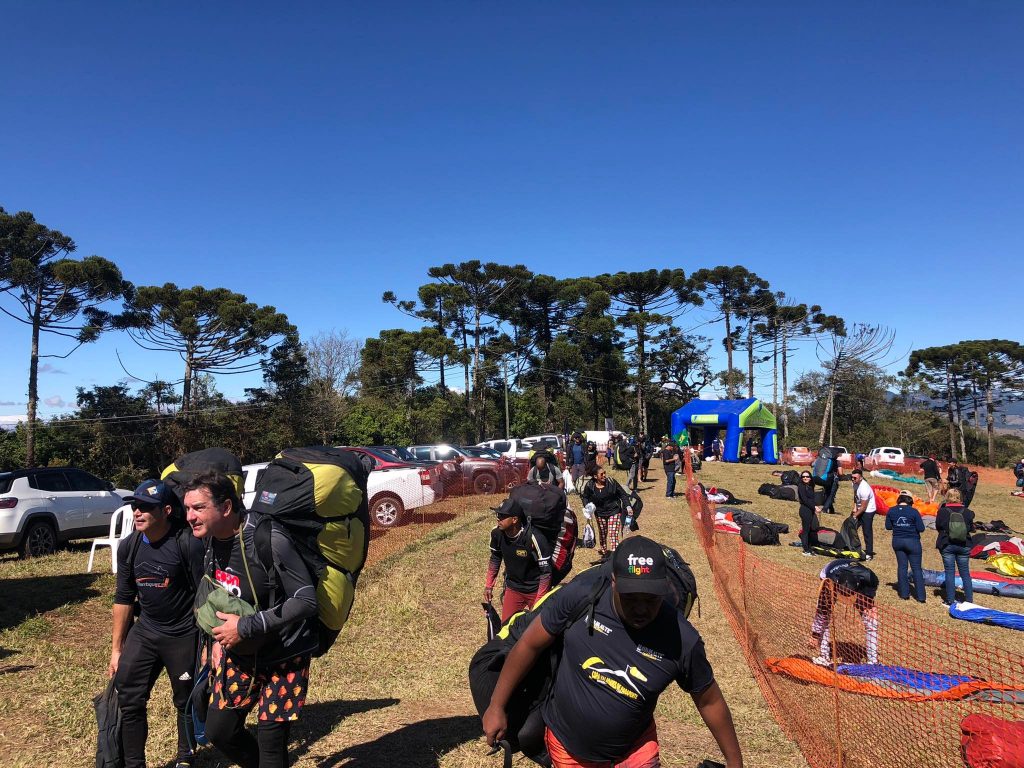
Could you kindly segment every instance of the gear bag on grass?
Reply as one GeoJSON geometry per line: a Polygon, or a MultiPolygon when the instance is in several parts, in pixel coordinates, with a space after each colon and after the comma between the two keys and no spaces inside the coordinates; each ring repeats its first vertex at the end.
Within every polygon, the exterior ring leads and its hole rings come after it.
{"type": "MultiPolygon", "coordinates": [[[[545,764],[544,727],[541,711],[557,671],[561,653],[561,637],[543,653],[510,697],[506,708],[508,723],[505,738],[510,744],[513,752],[519,751],[536,762],[545,764]]],[[[481,647],[474,656],[469,666],[469,681],[474,703],[481,717],[486,711],[505,660],[514,645],[540,613],[543,603],[559,591],[559,587],[548,592],[532,609],[514,614],[502,627],[496,636],[481,647]]],[[[689,566],[675,550],[663,545],[669,579],[676,594],[676,607],[687,619],[697,598],[696,580],[689,566]]],[[[573,581],[590,585],[589,596],[579,607],[570,620],[570,625],[586,615],[588,632],[592,635],[594,630],[594,610],[598,600],[611,583],[612,564],[610,559],[578,574],[573,581]]]]}
{"type": "Polygon", "coordinates": [[[271,577],[272,593],[277,587],[271,544],[271,526],[277,526],[287,533],[316,581],[320,629],[318,655],[326,653],[345,624],[352,606],[358,577],[367,557],[370,525],[367,500],[367,472],[357,456],[346,450],[328,447],[285,448],[265,469],[257,482],[249,514],[255,526],[254,539],[258,555],[271,577]]]}
{"type": "Polygon", "coordinates": [[[520,509],[528,522],[545,536],[552,547],[552,585],[556,584],[566,576],[571,569],[577,542],[578,522],[575,512],[567,505],[565,494],[556,486],[536,484],[525,484],[514,487],[510,492],[508,499],[520,509]]]}
{"type": "Polygon", "coordinates": [[[178,508],[183,510],[183,499],[186,485],[197,476],[210,471],[216,471],[226,476],[233,484],[238,500],[242,499],[244,492],[244,475],[241,462],[234,454],[224,448],[213,447],[185,454],[166,467],[161,474],[160,478],[173,493],[178,503],[178,508]]]}
{"type": "Polygon", "coordinates": [[[830,485],[835,479],[839,470],[839,457],[842,452],[838,448],[831,446],[823,446],[818,452],[815,460],[812,465],[812,475],[815,482],[819,484],[830,485]]]}

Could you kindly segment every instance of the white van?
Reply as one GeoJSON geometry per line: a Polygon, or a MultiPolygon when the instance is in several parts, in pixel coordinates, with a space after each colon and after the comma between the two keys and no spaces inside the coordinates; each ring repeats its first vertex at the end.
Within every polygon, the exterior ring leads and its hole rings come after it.
{"type": "Polygon", "coordinates": [[[893,447],[879,447],[871,450],[867,455],[864,461],[864,465],[865,469],[870,470],[884,468],[903,467],[905,462],[905,456],[904,452],[901,448],[893,447]]]}

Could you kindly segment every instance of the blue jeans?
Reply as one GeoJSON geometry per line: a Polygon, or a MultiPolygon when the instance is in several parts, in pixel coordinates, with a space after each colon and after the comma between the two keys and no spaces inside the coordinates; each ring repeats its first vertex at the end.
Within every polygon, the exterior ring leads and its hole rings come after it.
{"type": "Polygon", "coordinates": [[[948,544],[941,552],[945,575],[945,589],[947,602],[955,602],[955,577],[957,568],[963,583],[963,591],[966,602],[973,602],[973,588],[969,564],[970,546],[948,544]]]}
{"type": "Polygon", "coordinates": [[[915,597],[918,602],[925,602],[925,586],[922,569],[922,549],[920,539],[899,537],[892,540],[892,545],[897,561],[897,590],[900,598],[906,600],[910,597],[910,587],[908,577],[908,566],[912,570],[915,589],[915,597]]]}
{"type": "Polygon", "coordinates": [[[676,475],[675,464],[667,465],[665,469],[666,473],[666,497],[673,497],[674,495],[676,480],[676,475]]]}

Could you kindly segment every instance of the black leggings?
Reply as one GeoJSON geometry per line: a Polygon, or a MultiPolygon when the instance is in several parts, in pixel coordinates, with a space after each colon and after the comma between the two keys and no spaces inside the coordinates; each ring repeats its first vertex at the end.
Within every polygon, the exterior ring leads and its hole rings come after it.
{"type": "Polygon", "coordinates": [[[817,537],[816,532],[811,530],[815,516],[814,510],[804,506],[799,507],[799,513],[801,525],[800,540],[801,545],[804,552],[809,552],[812,542],[817,544],[817,537]]]}
{"type": "Polygon", "coordinates": [[[231,761],[244,768],[288,768],[288,743],[290,722],[262,721],[258,723],[255,738],[245,727],[246,716],[250,708],[244,709],[218,709],[215,704],[210,707],[206,722],[206,735],[210,742],[231,761]]]}

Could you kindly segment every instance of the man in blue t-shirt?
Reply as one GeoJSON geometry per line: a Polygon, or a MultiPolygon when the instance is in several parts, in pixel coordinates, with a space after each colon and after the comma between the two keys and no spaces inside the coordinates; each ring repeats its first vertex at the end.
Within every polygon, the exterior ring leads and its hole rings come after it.
{"type": "Polygon", "coordinates": [[[661,693],[674,682],[689,693],[725,757],[728,768],[742,768],[742,757],[731,714],[707,660],[700,635],[674,606],[662,547],[650,539],[634,535],[620,544],[613,556],[611,587],[596,600],[592,635],[589,631],[585,607],[591,600],[592,584],[584,582],[571,583],[551,596],[508,656],[483,719],[485,735],[490,744],[503,737],[507,726],[506,707],[512,693],[543,651],[560,637],[563,641],[562,658],[544,712],[546,745],[554,768],[575,768],[595,762],[625,768],[654,768],[661,764],[653,714],[661,693]]]}

